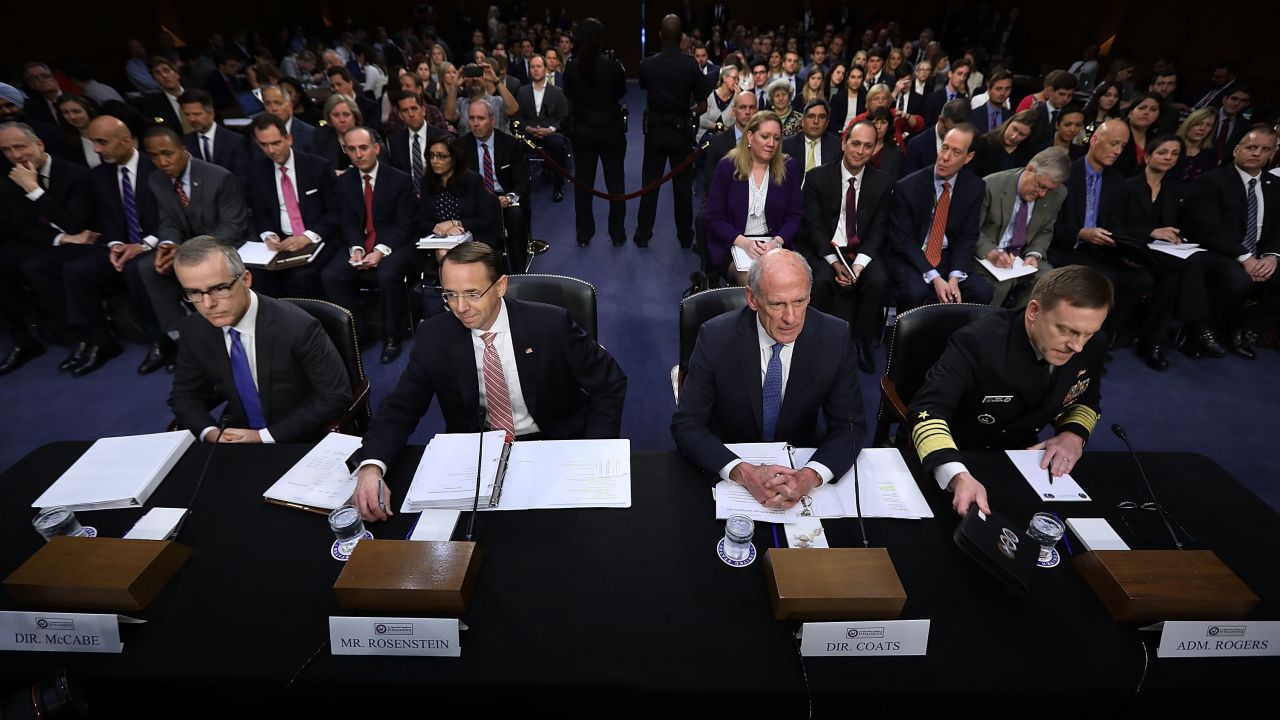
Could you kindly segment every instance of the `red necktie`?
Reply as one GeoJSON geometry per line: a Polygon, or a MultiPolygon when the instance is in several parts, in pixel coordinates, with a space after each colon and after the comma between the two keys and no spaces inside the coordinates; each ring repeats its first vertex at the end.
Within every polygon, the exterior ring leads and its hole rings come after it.
{"type": "Polygon", "coordinates": [[[364,183],[365,224],[364,247],[366,253],[372,252],[376,243],[376,231],[373,218],[373,190],[370,174],[363,175],[364,183]]]}
{"type": "Polygon", "coordinates": [[[495,193],[494,170],[492,160],[487,143],[482,144],[483,152],[483,172],[486,189],[491,193],[495,193]]]}
{"type": "Polygon", "coordinates": [[[845,201],[845,226],[847,245],[847,251],[851,256],[856,254],[860,241],[857,224],[856,194],[856,178],[850,178],[845,201]]]}
{"type": "Polygon", "coordinates": [[[941,260],[943,240],[946,228],[950,197],[950,186],[948,181],[943,181],[942,186],[942,192],[937,202],[924,253],[928,264],[936,269],[941,260]]]}
{"type": "Polygon", "coordinates": [[[175,189],[181,204],[183,208],[189,208],[189,199],[184,189],[184,183],[180,178],[175,181],[175,189]]]}
{"type": "Polygon", "coordinates": [[[483,369],[489,424],[493,430],[505,430],[511,438],[515,437],[513,414],[506,380],[497,351],[494,345],[497,335],[491,332],[487,332],[482,335],[485,346],[483,357],[483,369]]]}

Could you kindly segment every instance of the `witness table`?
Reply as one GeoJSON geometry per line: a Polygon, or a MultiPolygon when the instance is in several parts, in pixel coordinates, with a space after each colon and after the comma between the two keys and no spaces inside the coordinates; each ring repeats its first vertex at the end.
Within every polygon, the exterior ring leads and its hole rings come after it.
{"type": "MultiPolygon", "coordinates": [[[[1025,705],[1029,695],[1077,695],[1085,704],[1109,706],[1113,695],[1161,696],[1195,689],[1231,695],[1271,692],[1280,664],[1272,659],[1159,660],[1154,656],[1159,634],[1112,621],[1069,563],[1037,572],[1031,595],[1011,595],[955,548],[950,497],[928,481],[922,485],[937,517],[932,520],[867,520],[871,543],[888,548],[909,597],[902,617],[932,619],[928,656],[904,658],[799,658],[794,634],[799,624],[772,621],[761,560],[745,570],[726,567],[714,555],[724,524],[715,520],[709,481],[673,452],[636,452],[632,461],[633,508],[482,513],[476,532],[486,554],[463,634],[461,659],[332,656],[327,645],[329,615],[345,615],[331,589],[342,567],[327,554],[332,535],[323,516],[261,503],[261,493],[308,450],[302,445],[218,446],[199,494],[190,500],[210,447],[198,445],[186,454],[147,505],[194,508],[180,539],[195,550],[191,559],[141,617],[147,624],[122,626],[123,655],[0,653],[1,692],[65,669],[85,685],[96,713],[168,716],[191,710],[238,713],[354,710],[473,711],[489,716],[507,708],[610,715],[703,708],[782,717],[846,715],[853,708],[925,709],[962,702],[1025,705]]],[[[1147,454],[1143,460],[1188,547],[1211,547],[1263,600],[1251,619],[1280,619],[1280,517],[1207,458],[1190,454],[1147,454]]],[[[1121,500],[1148,501],[1129,455],[1087,452],[1074,474],[1095,501],[1043,505],[1002,454],[966,454],[968,467],[989,486],[993,508],[1020,524],[1044,508],[1066,517],[1105,517],[1133,548],[1166,548],[1170,543],[1156,512],[1116,509],[1121,500]]],[[[29,504],[90,445],[67,442],[41,447],[0,476],[5,495],[0,573],[6,576],[41,546],[29,504]]],[[[144,510],[83,512],[81,520],[119,538],[144,510]]],[[[408,448],[389,478],[397,508],[423,448],[408,448]]],[[[860,546],[856,520],[823,521],[832,546],[860,546]]],[[[401,515],[369,527],[379,539],[405,538],[417,515],[401,515]]],[[[768,526],[760,524],[755,539],[762,554],[773,538],[768,526]]]]}

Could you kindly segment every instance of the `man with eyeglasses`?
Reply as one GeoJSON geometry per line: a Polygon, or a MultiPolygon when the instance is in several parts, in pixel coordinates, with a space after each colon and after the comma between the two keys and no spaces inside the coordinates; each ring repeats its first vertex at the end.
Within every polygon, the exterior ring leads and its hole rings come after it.
{"type": "Polygon", "coordinates": [[[187,316],[181,326],[181,343],[169,402],[180,428],[192,430],[202,442],[246,443],[309,442],[322,438],[327,423],[344,412],[352,400],[349,377],[337,350],[317,320],[295,305],[252,292],[253,279],[236,250],[209,236],[200,236],[183,243],[176,252],[173,267],[183,294],[199,313],[187,316]],[[210,412],[225,401],[221,424],[210,412]]]}
{"type": "Polygon", "coordinates": [[[627,379],[615,360],[559,307],[506,299],[507,277],[499,274],[497,253],[485,243],[468,240],[446,253],[440,267],[441,292],[450,311],[428,319],[416,333],[414,350],[396,388],[379,406],[360,449],[349,460],[357,469],[357,485],[353,500],[366,521],[388,519],[392,503],[383,476],[437,396],[448,433],[472,433],[487,429],[504,430],[516,440],[607,438],[619,437],[627,379]]]}
{"type": "Polygon", "coordinates": [[[829,124],[829,105],[825,99],[815,98],[806,103],[802,119],[802,131],[784,140],[782,149],[789,156],[802,159],[804,169],[806,173],[816,167],[833,162],[841,157],[841,142],[838,136],[828,132],[829,124]]]}

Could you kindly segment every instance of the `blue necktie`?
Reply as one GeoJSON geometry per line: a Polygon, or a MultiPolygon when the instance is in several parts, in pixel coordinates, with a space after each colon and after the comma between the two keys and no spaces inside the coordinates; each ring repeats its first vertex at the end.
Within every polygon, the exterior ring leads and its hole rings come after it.
{"type": "Polygon", "coordinates": [[[232,327],[229,331],[231,340],[230,357],[233,380],[245,411],[247,424],[250,429],[263,429],[266,425],[260,399],[253,377],[246,352],[240,338],[240,333],[232,327]]]}
{"type": "Polygon", "coordinates": [[[210,147],[209,140],[208,136],[202,135],[204,160],[208,162],[212,162],[212,155],[210,147]]]}
{"type": "Polygon", "coordinates": [[[774,440],[778,418],[780,410],[783,379],[782,364],[780,354],[784,347],[784,343],[775,343],[772,347],[772,355],[769,361],[763,383],[763,441],[770,442],[774,440]]]}
{"type": "Polygon", "coordinates": [[[121,167],[122,199],[126,222],[128,242],[135,244],[141,242],[141,231],[138,218],[135,195],[127,167],[121,167]]]}
{"type": "Polygon", "coordinates": [[[1094,175],[1087,175],[1086,201],[1084,222],[1083,226],[1086,228],[1097,227],[1098,181],[1098,176],[1094,175]]]}
{"type": "Polygon", "coordinates": [[[1243,243],[1244,248],[1251,256],[1256,254],[1258,239],[1258,200],[1256,192],[1257,178],[1248,180],[1247,219],[1246,231],[1243,243]]]}

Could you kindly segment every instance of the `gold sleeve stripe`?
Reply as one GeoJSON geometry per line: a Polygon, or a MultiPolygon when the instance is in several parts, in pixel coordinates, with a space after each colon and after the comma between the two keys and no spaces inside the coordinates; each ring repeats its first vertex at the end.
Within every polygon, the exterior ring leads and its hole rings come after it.
{"type": "Polygon", "coordinates": [[[923,460],[929,455],[936,451],[950,449],[957,449],[946,421],[942,419],[932,419],[916,424],[912,432],[912,438],[920,459],[923,460]]]}
{"type": "Polygon", "coordinates": [[[1082,404],[1074,404],[1058,416],[1056,424],[1058,427],[1070,423],[1074,423],[1080,425],[1085,428],[1088,432],[1092,433],[1101,415],[1092,409],[1082,404]]]}

